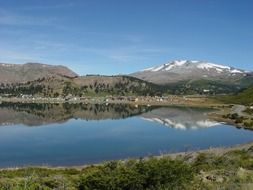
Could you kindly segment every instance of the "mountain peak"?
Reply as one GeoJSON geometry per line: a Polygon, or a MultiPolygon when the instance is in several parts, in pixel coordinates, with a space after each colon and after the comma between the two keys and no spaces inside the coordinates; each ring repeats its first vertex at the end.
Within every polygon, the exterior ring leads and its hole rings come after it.
{"type": "Polygon", "coordinates": [[[188,62],[186,61],[188,60],[174,60],[176,61],[169,62],[162,65],[153,67],[146,69],[142,70],[145,71],[167,71],[173,68],[174,67],[178,67],[183,65],[188,62]]]}
{"type": "Polygon", "coordinates": [[[144,72],[159,72],[157,71],[164,72],[162,71],[173,72],[178,73],[178,72],[186,70],[190,71],[194,69],[201,70],[216,72],[220,73],[225,72],[234,73],[232,74],[240,73],[242,74],[246,72],[240,69],[236,69],[232,67],[226,66],[219,64],[212,63],[205,61],[199,61],[193,60],[195,61],[185,60],[175,60],[162,65],[157,66],[142,70],[144,72]]]}
{"type": "Polygon", "coordinates": [[[138,78],[144,80],[158,84],[163,84],[174,83],[180,81],[196,80],[203,79],[216,79],[227,80],[239,78],[246,76],[249,72],[239,69],[233,67],[227,66],[220,64],[212,63],[207,61],[189,60],[174,60],[158,66],[153,67],[134,73],[130,74],[130,75],[138,78]]]}

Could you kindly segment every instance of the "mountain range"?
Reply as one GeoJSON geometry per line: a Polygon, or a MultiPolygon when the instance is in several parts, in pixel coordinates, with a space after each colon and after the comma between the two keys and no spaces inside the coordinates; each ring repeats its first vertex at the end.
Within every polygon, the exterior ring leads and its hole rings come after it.
{"type": "Polygon", "coordinates": [[[171,62],[150,68],[127,75],[115,76],[102,76],[98,75],[86,76],[78,76],[75,72],[64,66],[56,66],[36,63],[18,64],[0,64],[0,94],[11,94],[15,95],[22,94],[39,94],[45,96],[54,96],[71,94],[76,96],[104,94],[105,95],[152,95],[159,93],[182,94],[225,94],[238,92],[253,85],[253,73],[245,70],[208,62],[202,61],[176,60],[171,62]]]}
{"type": "Polygon", "coordinates": [[[174,94],[203,94],[201,93],[210,94],[223,94],[232,93],[236,92],[253,85],[253,73],[251,72],[236,68],[208,62],[206,61],[199,61],[179,60],[168,62],[168,63],[153,67],[149,68],[131,74],[129,75],[158,85],[166,86],[168,92],[174,94]]]}
{"type": "Polygon", "coordinates": [[[186,80],[212,79],[216,79],[227,80],[241,78],[248,75],[249,72],[239,69],[227,66],[201,61],[176,60],[176,61],[169,62],[165,64],[153,67],[136,72],[129,75],[154,83],[159,84],[168,84],[186,80]]]}

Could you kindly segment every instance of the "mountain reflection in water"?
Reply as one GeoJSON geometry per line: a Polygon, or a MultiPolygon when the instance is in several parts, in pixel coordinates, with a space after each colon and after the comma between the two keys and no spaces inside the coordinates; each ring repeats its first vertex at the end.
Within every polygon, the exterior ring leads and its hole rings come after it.
{"type": "Polygon", "coordinates": [[[139,115],[154,108],[143,106],[136,106],[124,104],[67,104],[69,103],[61,104],[48,104],[26,103],[5,103],[0,104],[0,125],[10,125],[23,124],[29,126],[37,126],[56,123],[62,123],[66,122],[71,119],[94,120],[119,119],[121,119],[137,115],[139,115]]]}
{"type": "Polygon", "coordinates": [[[149,121],[157,122],[163,125],[174,128],[183,130],[190,129],[194,129],[212,127],[218,125],[219,125],[219,123],[208,119],[207,114],[210,110],[204,109],[183,108],[175,107],[165,108],[167,107],[161,107],[163,108],[158,108],[150,111],[141,115],[142,118],[149,121]]]}
{"type": "Polygon", "coordinates": [[[156,122],[166,126],[184,130],[187,129],[193,129],[216,126],[219,123],[209,120],[206,114],[211,110],[196,108],[185,108],[177,107],[137,106],[125,104],[54,104],[47,104],[25,103],[2,103],[0,106],[0,125],[11,125],[22,124],[28,126],[38,126],[56,123],[64,123],[71,119],[93,120],[122,119],[134,116],[138,116],[144,120],[156,122]]]}
{"type": "Polygon", "coordinates": [[[210,147],[231,146],[237,144],[245,143],[253,140],[252,131],[242,129],[238,129],[230,125],[220,124],[215,127],[216,122],[209,121],[206,114],[211,110],[203,109],[184,108],[176,107],[154,107],[117,104],[86,104],[20,104],[4,103],[0,105],[0,129],[0,168],[33,165],[72,166],[97,163],[108,160],[112,160],[143,157],[150,155],[159,155],[163,153],[180,152],[191,149],[191,150],[206,149],[210,147]]]}

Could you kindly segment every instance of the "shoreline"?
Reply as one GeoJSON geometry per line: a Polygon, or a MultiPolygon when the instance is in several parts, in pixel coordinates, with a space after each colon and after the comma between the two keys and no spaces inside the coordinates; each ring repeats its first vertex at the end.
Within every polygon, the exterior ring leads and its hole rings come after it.
{"type": "Polygon", "coordinates": [[[202,107],[220,105],[220,103],[214,101],[205,96],[183,96],[173,95],[170,95],[161,97],[153,96],[155,97],[145,96],[116,96],[88,97],[84,97],[80,98],[76,97],[70,99],[60,98],[49,98],[45,97],[29,98],[11,97],[11,98],[4,97],[0,97],[0,103],[2,102],[21,103],[67,103],[76,104],[80,103],[95,104],[104,104],[108,103],[113,104],[127,104],[150,105],[187,105],[200,106],[202,107]]]}
{"type": "Polygon", "coordinates": [[[242,105],[238,105],[234,104],[236,105],[227,105],[219,109],[215,112],[212,112],[208,114],[208,117],[219,122],[223,122],[228,124],[233,125],[238,128],[243,128],[249,130],[253,130],[253,125],[250,125],[246,126],[245,123],[248,122],[248,123],[253,122],[253,115],[245,113],[244,111],[246,108],[247,107],[242,105]],[[235,118],[231,117],[234,113],[235,114],[235,118]],[[241,107],[241,110],[238,110],[238,107],[241,107]]]}
{"type": "MultiPolygon", "coordinates": [[[[236,107],[243,105],[227,104],[219,102],[204,96],[177,96],[171,95],[162,98],[160,97],[151,97],[153,98],[143,96],[125,97],[110,97],[110,99],[107,97],[88,97],[82,100],[78,99],[66,100],[60,99],[62,100],[57,100],[57,98],[47,98],[41,99],[25,98],[0,98],[0,105],[2,102],[17,103],[24,103],[47,104],[105,104],[126,104],[137,107],[140,106],[173,106],[182,107],[203,108],[208,108],[216,110],[208,114],[209,119],[233,125],[237,127],[246,129],[253,130],[253,126],[246,126],[244,120],[239,123],[234,119],[225,116],[231,114],[237,113],[238,117],[245,116],[242,110],[236,112],[236,107]]],[[[253,115],[247,114],[247,122],[253,122],[253,115]]]]}
{"type": "MultiPolygon", "coordinates": [[[[202,150],[196,149],[175,153],[168,153],[157,155],[149,155],[141,157],[128,157],[124,159],[107,160],[92,164],[85,164],[74,166],[55,166],[43,164],[44,165],[26,165],[17,167],[6,167],[0,168],[0,187],[7,187],[11,189],[17,188],[22,189],[33,189],[37,188],[54,189],[61,189],[61,188],[77,190],[84,189],[88,184],[89,189],[112,189],[116,187],[120,188],[129,184],[135,187],[136,183],[141,184],[149,184],[151,177],[157,179],[155,187],[159,189],[161,182],[170,189],[176,187],[179,189],[187,189],[191,190],[196,189],[217,189],[217,187],[227,187],[226,189],[233,189],[234,185],[243,189],[253,189],[253,177],[252,162],[253,152],[253,141],[245,143],[218,147],[210,147],[202,150]],[[170,184],[172,180],[174,185],[170,184]]],[[[237,110],[230,105],[220,104],[212,104],[209,102],[205,104],[197,104],[196,102],[189,104],[166,104],[166,102],[152,103],[141,102],[142,104],[134,102],[124,102],[134,106],[138,105],[155,106],[159,106],[203,108],[209,108],[213,109],[207,117],[211,119],[216,117],[216,121],[224,119],[222,116],[237,110]]],[[[233,122],[226,119],[225,123],[233,122]]],[[[110,104],[115,103],[115,102],[106,103],[110,104]]],[[[121,101],[116,103],[122,104],[121,101]]]]}
{"type": "MultiPolygon", "coordinates": [[[[167,158],[176,159],[184,157],[188,157],[196,158],[200,153],[204,153],[211,154],[215,156],[221,156],[231,151],[235,151],[240,150],[240,151],[247,150],[252,147],[253,147],[253,141],[241,144],[237,144],[230,146],[214,147],[210,147],[206,149],[198,150],[193,150],[182,152],[174,153],[170,153],[161,155],[157,155],[145,156],[141,159],[146,160],[147,160],[151,158],[158,158],[156,159],[163,158],[167,158]]],[[[126,162],[130,160],[137,160],[141,158],[133,157],[135,158],[129,158],[116,160],[112,160],[102,161],[98,163],[90,164],[86,164],[71,166],[60,166],[40,165],[30,165],[25,166],[15,167],[0,168],[0,172],[3,171],[12,171],[29,168],[46,169],[59,170],[72,169],[81,170],[85,168],[95,166],[99,166],[104,164],[108,162],[112,162],[116,161],[121,162],[126,162]]]]}

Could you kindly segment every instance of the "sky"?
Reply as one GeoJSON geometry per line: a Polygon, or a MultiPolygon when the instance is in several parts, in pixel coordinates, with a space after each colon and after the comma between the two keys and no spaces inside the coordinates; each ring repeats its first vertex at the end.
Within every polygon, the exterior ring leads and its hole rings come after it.
{"type": "Polygon", "coordinates": [[[236,67],[247,70],[253,70],[253,0],[247,0],[119,0],[7,0],[0,0],[0,62],[21,64],[29,62],[36,62],[48,64],[67,66],[80,75],[93,74],[101,74],[110,75],[131,73],[139,70],[166,63],[173,60],[199,60],[236,67]]]}

